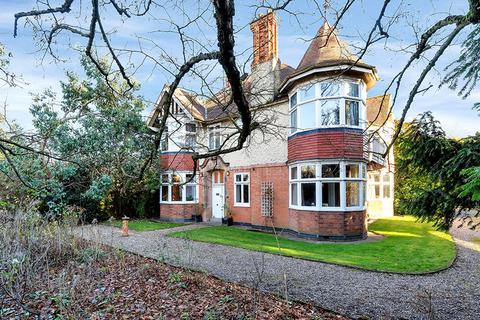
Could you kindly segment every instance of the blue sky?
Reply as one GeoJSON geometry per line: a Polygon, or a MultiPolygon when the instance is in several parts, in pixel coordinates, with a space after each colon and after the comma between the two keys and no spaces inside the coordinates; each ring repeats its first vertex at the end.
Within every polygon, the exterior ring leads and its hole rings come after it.
{"type": "MultiPolygon", "coordinates": [[[[73,48],[85,42],[83,38],[62,36],[58,38],[56,49],[65,62],[55,63],[48,55],[44,57],[36,45],[30,28],[20,23],[18,38],[13,38],[13,13],[30,9],[34,7],[35,0],[22,0],[14,1],[0,0],[0,40],[13,55],[11,59],[11,70],[22,77],[26,84],[16,88],[0,87],[0,101],[6,101],[8,116],[27,128],[31,127],[31,118],[28,111],[31,101],[30,93],[38,93],[47,88],[59,90],[59,81],[63,79],[66,69],[81,72],[79,65],[79,55],[73,48]]],[[[368,95],[374,95],[382,93],[386,85],[400,69],[408,58],[408,54],[399,49],[405,48],[414,38],[413,28],[424,30],[432,22],[450,13],[462,14],[466,11],[467,0],[457,1],[393,1],[389,15],[399,13],[401,17],[399,21],[390,31],[391,36],[387,43],[376,43],[362,60],[377,67],[381,79],[368,95]]],[[[472,110],[473,103],[480,102],[480,92],[476,89],[469,98],[462,100],[456,93],[447,88],[438,89],[438,83],[446,65],[457,57],[461,49],[458,44],[451,47],[427,80],[424,86],[433,85],[426,93],[417,97],[407,119],[430,109],[450,136],[463,136],[475,133],[480,127],[480,119],[477,112],[472,110]]],[[[138,48],[138,37],[153,39],[157,48],[149,41],[143,41],[142,45],[151,53],[159,55],[158,47],[164,48],[169,55],[180,59],[180,42],[174,34],[154,31],[168,28],[162,19],[171,19],[166,12],[159,11],[155,17],[122,20],[117,18],[105,20],[106,29],[116,32],[112,38],[116,47],[127,48],[138,48]]],[[[296,67],[309,44],[307,40],[312,38],[324,20],[311,2],[306,0],[297,0],[289,9],[294,12],[299,12],[298,21],[290,14],[280,13],[278,19],[278,39],[279,55],[283,63],[296,67]]],[[[339,32],[341,37],[354,45],[361,44],[371,28],[383,1],[375,0],[357,1],[349,14],[342,21],[339,32]]],[[[164,83],[171,81],[171,75],[147,61],[135,72],[135,77],[142,85],[140,92],[148,102],[155,100],[164,83]]],[[[243,53],[238,60],[244,61],[251,52],[252,41],[248,23],[254,16],[254,12],[250,5],[255,1],[237,1],[237,9],[235,19],[236,31],[237,53],[243,53]]],[[[190,36],[202,39],[206,48],[216,49],[214,41],[215,31],[211,26],[213,18],[186,30],[190,36]]],[[[420,61],[418,65],[407,74],[397,103],[394,110],[394,115],[399,116],[409,92],[409,87],[416,79],[425,61],[420,61]]],[[[185,2],[185,8],[192,11],[207,6],[208,0],[198,6],[194,0],[193,4],[185,2]]],[[[186,79],[182,86],[194,86],[193,79],[186,79]]],[[[337,6],[343,1],[332,1],[333,8],[337,6]]],[[[112,17],[112,12],[104,12],[106,18],[112,17]]],[[[132,61],[139,63],[139,57],[134,57],[132,61]]],[[[53,0],[52,3],[62,3],[63,0],[53,0]]],[[[172,12],[174,19],[181,19],[172,12]]]]}

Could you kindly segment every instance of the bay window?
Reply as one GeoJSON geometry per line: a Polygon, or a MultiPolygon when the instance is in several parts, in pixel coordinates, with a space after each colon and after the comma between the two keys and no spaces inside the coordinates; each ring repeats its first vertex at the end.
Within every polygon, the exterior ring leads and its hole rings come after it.
{"type": "Polygon", "coordinates": [[[198,191],[198,184],[195,178],[191,172],[175,172],[167,172],[162,174],[161,179],[161,192],[160,203],[198,203],[198,196],[197,198],[198,191]]]}
{"type": "Polygon", "coordinates": [[[334,162],[317,161],[313,162],[304,162],[292,165],[289,169],[290,171],[290,208],[318,211],[337,211],[360,210],[364,209],[365,205],[365,198],[364,191],[366,187],[366,165],[362,162],[356,162],[338,161],[334,162]]]}
{"type": "Polygon", "coordinates": [[[346,126],[363,128],[365,123],[365,87],[361,81],[350,79],[336,79],[334,80],[325,80],[318,82],[309,83],[297,89],[290,97],[290,133],[293,134],[297,132],[317,128],[333,126],[346,126]]]}
{"type": "Polygon", "coordinates": [[[249,173],[237,173],[235,174],[234,183],[234,205],[237,206],[249,206],[250,204],[250,194],[249,190],[250,184],[249,177],[249,173]]]}

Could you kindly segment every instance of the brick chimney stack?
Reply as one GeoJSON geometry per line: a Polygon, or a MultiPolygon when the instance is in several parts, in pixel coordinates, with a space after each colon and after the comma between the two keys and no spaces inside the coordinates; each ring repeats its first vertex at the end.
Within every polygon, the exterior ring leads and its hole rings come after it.
{"type": "Polygon", "coordinates": [[[253,34],[253,56],[252,69],[256,66],[264,62],[270,61],[278,57],[277,46],[277,27],[275,14],[270,10],[267,14],[261,15],[249,25],[253,34]]]}

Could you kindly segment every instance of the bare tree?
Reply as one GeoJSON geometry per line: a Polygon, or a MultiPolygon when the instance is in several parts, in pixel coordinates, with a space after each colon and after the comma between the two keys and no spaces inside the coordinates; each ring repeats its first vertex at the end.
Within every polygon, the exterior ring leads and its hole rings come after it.
{"type": "MultiPolygon", "coordinates": [[[[15,15],[14,36],[18,33],[19,21],[24,20],[32,26],[39,37],[41,48],[58,59],[53,47],[56,38],[62,33],[68,33],[85,38],[83,50],[108,81],[111,71],[105,69],[99,62],[99,51],[103,50],[108,53],[116,69],[130,86],[133,86],[132,76],[136,69],[131,66],[134,53],[143,56],[139,64],[143,64],[146,59],[154,62],[156,68],[160,68],[172,75],[173,79],[168,87],[166,98],[163,102],[157,142],[153,149],[158,150],[167,117],[172,116],[169,110],[173,93],[187,75],[198,76],[209,91],[212,91],[206,76],[217,66],[221,67],[229,84],[229,99],[225,105],[232,104],[243,124],[228,138],[237,140],[235,144],[224,144],[221,148],[202,153],[195,153],[193,157],[195,161],[236,151],[242,149],[252,131],[262,127],[260,123],[252,120],[252,107],[249,102],[245,88],[242,84],[244,71],[237,59],[239,53],[235,41],[236,32],[244,26],[234,26],[235,8],[242,5],[232,0],[199,2],[193,10],[187,9],[183,2],[161,3],[152,0],[124,1],[113,0],[107,1],[94,0],[83,2],[72,0],[65,0],[61,5],[53,6],[49,2],[37,1],[35,10],[20,12],[15,15]],[[110,20],[121,19],[134,21],[133,18],[151,18],[168,24],[167,28],[151,31],[177,34],[183,50],[177,57],[168,54],[167,48],[160,46],[150,39],[139,39],[138,49],[117,48],[113,45],[112,34],[108,32],[106,26],[110,20]],[[148,42],[154,45],[153,53],[147,52],[142,44],[148,42]],[[217,37],[213,40],[204,35],[209,31],[215,31],[217,37]],[[213,67],[201,67],[203,62],[213,62],[213,67]],[[199,36],[195,37],[190,30],[192,25],[199,36]],[[87,24],[78,22],[87,20],[87,24]],[[164,66],[169,63],[171,68],[164,66]],[[214,24],[209,23],[213,18],[214,24]]],[[[468,0],[469,10],[462,15],[446,15],[435,22],[426,30],[417,34],[418,41],[410,45],[414,49],[405,65],[391,80],[385,91],[393,90],[393,105],[395,106],[405,73],[415,66],[414,62],[420,59],[427,59],[428,63],[423,67],[415,84],[411,87],[392,140],[388,145],[383,156],[387,156],[400,131],[409,110],[416,96],[429,88],[421,88],[427,76],[461,32],[468,27],[476,28],[480,19],[480,5],[478,0],[468,0]],[[432,50],[436,50],[432,57],[426,55],[432,50]]],[[[396,4],[390,0],[385,0],[380,9],[363,46],[358,49],[358,61],[364,56],[373,44],[388,40],[390,27],[399,22],[398,15],[401,4],[396,4]]],[[[301,15],[306,13],[294,7],[296,1],[288,0],[280,1],[261,1],[251,4],[256,13],[268,9],[282,12],[293,17],[301,27],[301,15]]],[[[332,33],[359,0],[345,0],[335,12],[336,19],[332,26],[332,33]]],[[[329,6],[329,1],[314,1],[307,1],[308,10],[314,9],[323,17],[326,13],[325,8],[329,6]]],[[[479,74],[465,71],[466,78],[476,78],[479,74]]],[[[456,80],[462,73],[457,70],[456,80]]],[[[157,153],[152,150],[152,157],[157,153]]]]}

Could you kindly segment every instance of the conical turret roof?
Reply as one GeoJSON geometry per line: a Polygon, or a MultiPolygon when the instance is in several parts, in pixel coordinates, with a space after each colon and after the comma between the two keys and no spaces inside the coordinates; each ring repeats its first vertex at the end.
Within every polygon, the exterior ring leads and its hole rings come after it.
{"type": "Polygon", "coordinates": [[[299,64],[296,71],[299,71],[310,67],[341,62],[351,63],[360,62],[357,57],[350,52],[348,48],[348,44],[340,40],[336,32],[327,21],[325,21],[310,44],[299,64]]]}
{"type": "Polygon", "coordinates": [[[326,20],[325,21],[310,44],[308,48],[295,71],[287,76],[280,86],[280,91],[283,91],[295,82],[316,73],[331,72],[339,71],[343,70],[360,77],[364,80],[368,88],[372,87],[378,78],[375,67],[365,63],[349,51],[348,44],[340,39],[335,31],[326,20]]]}

